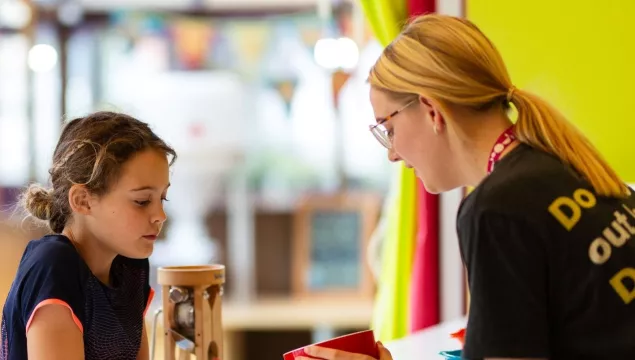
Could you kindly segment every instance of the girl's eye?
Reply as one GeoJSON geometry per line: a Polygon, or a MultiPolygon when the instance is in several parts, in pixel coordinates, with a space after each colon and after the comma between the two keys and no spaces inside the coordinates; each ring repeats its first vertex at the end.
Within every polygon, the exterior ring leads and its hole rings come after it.
{"type": "MultiPolygon", "coordinates": [[[[149,199],[147,200],[136,200],[135,203],[140,206],[144,207],[150,204],[151,202],[151,200],[149,199]]],[[[161,198],[162,203],[169,200],[166,198],[161,198]]]]}

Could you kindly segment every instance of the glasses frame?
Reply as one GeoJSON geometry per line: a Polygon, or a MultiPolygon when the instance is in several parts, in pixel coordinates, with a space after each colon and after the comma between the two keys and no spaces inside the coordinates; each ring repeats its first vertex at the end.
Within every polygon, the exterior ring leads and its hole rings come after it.
{"type": "Polygon", "coordinates": [[[385,117],[376,119],[376,124],[369,125],[369,130],[380,143],[381,145],[390,150],[392,147],[392,136],[387,129],[383,126],[386,122],[390,120],[414,103],[418,101],[418,99],[413,99],[405,105],[385,117]]]}

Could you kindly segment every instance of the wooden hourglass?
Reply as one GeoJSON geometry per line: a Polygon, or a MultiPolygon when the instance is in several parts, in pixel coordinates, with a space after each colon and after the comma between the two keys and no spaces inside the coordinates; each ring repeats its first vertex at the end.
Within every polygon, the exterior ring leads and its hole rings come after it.
{"type": "Polygon", "coordinates": [[[158,269],[158,282],[162,287],[162,294],[164,333],[164,352],[165,360],[190,359],[190,354],[194,354],[197,360],[220,360],[223,355],[221,305],[221,301],[225,279],[225,267],[221,265],[206,265],[204,266],[178,266],[162,267],[158,269]]]}

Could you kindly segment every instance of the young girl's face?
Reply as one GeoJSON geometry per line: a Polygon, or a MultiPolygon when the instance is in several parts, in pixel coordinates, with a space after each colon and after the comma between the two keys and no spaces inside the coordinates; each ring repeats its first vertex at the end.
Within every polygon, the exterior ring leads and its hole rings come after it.
{"type": "Polygon", "coordinates": [[[91,201],[90,215],[87,220],[91,231],[98,241],[110,250],[126,257],[139,259],[149,257],[153,251],[154,243],[167,217],[164,211],[163,205],[169,185],[169,164],[165,153],[150,149],[138,153],[130,159],[122,166],[119,178],[111,187],[107,193],[91,201]]]}

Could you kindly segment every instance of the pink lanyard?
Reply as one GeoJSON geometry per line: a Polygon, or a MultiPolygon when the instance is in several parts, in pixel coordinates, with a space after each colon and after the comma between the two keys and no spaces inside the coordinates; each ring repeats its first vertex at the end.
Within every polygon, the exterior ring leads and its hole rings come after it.
{"type": "Polygon", "coordinates": [[[509,147],[516,139],[516,138],[513,132],[514,128],[513,126],[504,131],[498,138],[495,144],[492,149],[490,156],[488,160],[488,166],[487,171],[488,175],[493,171],[495,163],[499,160],[501,156],[505,149],[509,147]]]}

